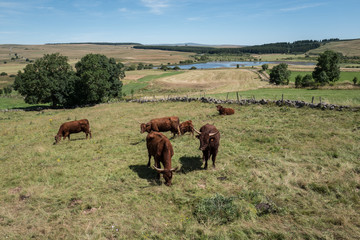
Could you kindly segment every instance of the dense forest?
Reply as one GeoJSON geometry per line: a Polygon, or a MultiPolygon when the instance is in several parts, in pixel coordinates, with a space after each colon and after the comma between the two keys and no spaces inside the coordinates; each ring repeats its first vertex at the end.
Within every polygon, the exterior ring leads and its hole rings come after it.
{"type": "Polygon", "coordinates": [[[304,53],[312,49],[318,48],[323,44],[327,43],[331,41],[339,41],[339,39],[325,39],[320,41],[314,40],[306,40],[296,41],[292,43],[286,42],[273,43],[260,45],[250,46],[238,48],[221,48],[209,47],[187,46],[172,46],[150,45],[137,45],[133,48],[142,49],[152,49],[172,51],[193,52],[199,54],[232,54],[253,53],[257,54],[278,53],[304,53]]]}

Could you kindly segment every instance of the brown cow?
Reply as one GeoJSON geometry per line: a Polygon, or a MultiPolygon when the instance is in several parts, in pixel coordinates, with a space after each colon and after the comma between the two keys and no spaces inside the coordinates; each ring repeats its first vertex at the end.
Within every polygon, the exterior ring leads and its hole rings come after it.
{"type": "Polygon", "coordinates": [[[89,121],[86,119],[82,119],[80,120],[72,121],[63,123],[60,127],[58,132],[56,136],[55,137],[55,143],[53,144],[57,144],[61,139],[61,137],[63,137],[64,141],[67,136],[70,141],[70,134],[74,133],[85,132],[86,134],[86,140],[90,134],[90,138],[92,137],[90,129],[89,121]]]}
{"type": "Polygon", "coordinates": [[[208,165],[207,162],[211,155],[212,155],[213,168],[215,168],[215,164],[216,158],[218,152],[218,148],[220,143],[220,134],[218,130],[217,130],[215,126],[208,124],[206,124],[200,128],[200,132],[195,129],[194,129],[199,135],[195,136],[200,140],[200,144],[199,151],[200,149],[203,153],[203,161],[205,161],[205,164],[204,169],[207,169],[208,165]]]}
{"type": "Polygon", "coordinates": [[[154,166],[155,170],[159,173],[157,178],[160,178],[160,173],[162,173],[165,180],[165,184],[170,187],[172,179],[173,173],[178,168],[171,168],[171,158],[174,153],[172,146],[169,140],[166,136],[159,132],[151,132],[147,134],[146,140],[147,146],[149,159],[148,166],[150,166],[150,160],[152,155],[156,161],[154,166]],[[160,162],[164,165],[164,169],[161,169],[160,162]]]}
{"type": "Polygon", "coordinates": [[[216,107],[219,112],[220,115],[230,115],[234,114],[235,110],[234,112],[234,109],[230,108],[225,108],[220,105],[217,105],[216,107]]]}
{"type": "Polygon", "coordinates": [[[190,132],[193,137],[194,135],[194,127],[191,120],[187,120],[189,121],[182,122],[179,126],[180,131],[181,135],[183,135],[187,132],[190,132]]]}
{"type": "Polygon", "coordinates": [[[149,134],[151,131],[160,132],[164,132],[171,131],[175,137],[175,134],[180,135],[179,123],[179,119],[180,118],[172,116],[174,117],[166,117],[149,120],[151,121],[147,123],[141,123],[140,126],[140,133],[148,132],[149,134]]]}

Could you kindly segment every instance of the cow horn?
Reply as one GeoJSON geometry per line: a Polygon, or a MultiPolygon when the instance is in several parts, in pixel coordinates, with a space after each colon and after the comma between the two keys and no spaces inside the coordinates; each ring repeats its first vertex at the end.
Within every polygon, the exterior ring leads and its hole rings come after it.
{"type": "Polygon", "coordinates": [[[200,132],[194,128],[193,129],[197,134],[201,134],[201,132],[200,132]]]}
{"type": "Polygon", "coordinates": [[[209,137],[213,136],[219,133],[219,131],[218,131],[214,133],[209,133],[209,137]]]}
{"type": "Polygon", "coordinates": [[[171,168],[170,171],[172,172],[177,170],[179,168],[177,167],[173,168],[171,168]]]}
{"type": "Polygon", "coordinates": [[[165,170],[164,169],[160,169],[156,167],[155,168],[155,164],[153,167],[157,172],[161,173],[165,170]]]}

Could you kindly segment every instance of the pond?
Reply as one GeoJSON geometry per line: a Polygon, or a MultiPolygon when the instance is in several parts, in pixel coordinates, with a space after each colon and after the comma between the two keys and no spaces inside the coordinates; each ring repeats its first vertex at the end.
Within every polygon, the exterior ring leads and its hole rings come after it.
{"type": "MultiPolygon", "coordinates": [[[[198,63],[186,65],[179,65],[177,66],[181,69],[189,69],[193,67],[195,67],[198,69],[206,69],[225,68],[236,68],[238,64],[240,68],[241,67],[245,67],[260,66],[264,64],[279,64],[283,62],[261,62],[241,61],[230,61],[228,62],[214,62],[198,63]]],[[[310,65],[315,65],[315,63],[309,62],[284,62],[282,63],[286,63],[289,65],[307,65],[312,66],[310,65]]],[[[170,67],[174,67],[175,65],[173,66],[168,66],[170,67]]]]}

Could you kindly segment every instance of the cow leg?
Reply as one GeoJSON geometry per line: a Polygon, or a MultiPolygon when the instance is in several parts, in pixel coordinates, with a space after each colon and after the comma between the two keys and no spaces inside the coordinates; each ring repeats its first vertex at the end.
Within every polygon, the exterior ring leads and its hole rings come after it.
{"type": "MultiPolygon", "coordinates": [[[[161,169],[160,161],[155,159],[155,164],[157,168],[161,169]]],[[[157,174],[157,179],[160,180],[160,173],[157,174]]]]}
{"type": "Polygon", "coordinates": [[[149,160],[148,161],[147,167],[150,167],[151,161],[150,163],[151,157],[150,153],[148,156],[149,160]]]}
{"type": "Polygon", "coordinates": [[[212,154],[212,158],[213,168],[215,168],[215,164],[216,158],[218,151],[219,150],[215,150],[212,154]]]}
{"type": "Polygon", "coordinates": [[[66,138],[67,137],[70,142],[70,133],[65,133],[64,136],[64,141],[66,138]]]}
{"type": "Polygon", "coordinates": [[[208,167],[208,160],[210,156],[210,152],[208,151],[203,151],[203,163],[205,160],[205,164],[204,169],[206,170],[208,167]]]}

